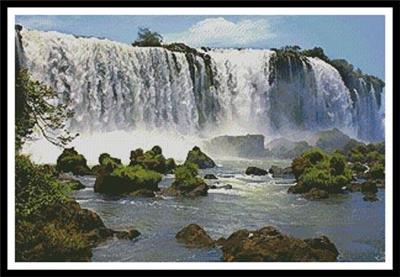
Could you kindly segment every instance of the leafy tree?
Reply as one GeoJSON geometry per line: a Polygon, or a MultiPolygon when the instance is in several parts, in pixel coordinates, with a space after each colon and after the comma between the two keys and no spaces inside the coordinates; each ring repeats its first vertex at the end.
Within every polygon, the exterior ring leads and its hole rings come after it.
{"type": "Polygon", "coordinates": [[[20,149],[25,139],[31,137],[36,127],[44,137],[55,146],[63,147],[74,139],[78,135],[73,135],[66,129],[65,120],[74,114],[63,104],[53,104],[56,100],[56,95],[52,89],[39,82],[32,79],[26,68],[19,68],[16,74],[16,134],[16,150],[20,149]]]}
{"type": "Polygon", "coordinates": [[[160,34],[156,32],[152,32],[150,29],[146,28],[139,28],[138,37],[132,44],[132,46],[139,46],[146,47],[157,46],[161,46],[161,45],[163,38],[160,34]]]}

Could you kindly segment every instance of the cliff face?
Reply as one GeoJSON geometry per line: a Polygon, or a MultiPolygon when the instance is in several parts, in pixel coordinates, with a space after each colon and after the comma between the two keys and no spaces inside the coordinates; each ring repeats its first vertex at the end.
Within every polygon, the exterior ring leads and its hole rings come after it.
{"type": "Polygon", "coordinates": [[[17,48],[17,63],[28,68],[35,79],[54,87],[60,102],[66,103],[76,113],[70,124],[71,128],[78,131],[101,131],[146,129],[167,130],[186,135],[206,135],[213,131],[223,128],[226,133],[239,129],[249,133],[284,135],[297,130],[317,131],[322,129],[337,128],[360,139],[373,141],[383,139],[383,115],[379,112],[384,83],[375,77],[342,71],[340,65],[314,57],[290,51],[243,49],[194,49],[178,44],[161,47],[135,47],[103,39],[85,38],[53,32],[44,32],[20,28],[16,30],[17,48]]]}

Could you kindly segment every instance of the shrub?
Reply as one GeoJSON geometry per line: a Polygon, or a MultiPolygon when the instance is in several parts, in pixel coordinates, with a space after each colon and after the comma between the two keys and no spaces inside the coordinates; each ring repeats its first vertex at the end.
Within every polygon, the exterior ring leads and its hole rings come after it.
{"type": "Polygon", "coordinates": [[[196,164],[190,163],[186,163],[183,165],[177,166],[174,172],[175,172],[175,180],[172,186],[174,186],[181,190],[188,190],[186,191],[192,190],[199,185],[204,184],[204,181],[199,177],[198,176],[198,168],[196,164]]]}
{"type": "Polygon", "coordinates": [[[371,178],[376,179],[384,179],[385,177],[385,171],[384,173],[385,168],[383,164],[378,162],[377,163],[373,163],[370,169],[369,173],[371,178]]]}

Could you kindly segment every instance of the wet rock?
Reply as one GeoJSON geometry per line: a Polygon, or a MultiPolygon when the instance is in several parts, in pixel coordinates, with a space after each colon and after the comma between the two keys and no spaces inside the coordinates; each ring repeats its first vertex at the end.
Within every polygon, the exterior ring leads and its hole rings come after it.
{"type": "Polygon", "coordinates": [[[377,193],[367,192],[365,194],[364,192],[363,200],[365,201],[374,202],[379,200],[376,194],[377,193]]]}
{"type": "Polygon", "coordinates": [[[219,186],[213,185],[209,186],[209,189],[232,189],[232,185],[228,184],[219,186]]]}
{"type": "Polygon", "coordinates": [[[135,229],[131,229],[127,231],[114,231],[114,233],[118,239],[120,239],[131,240],[141,235],[141,233],[135,229]]]}
{"type": "Polygon", "coordinates": [[[72,190],[77,190],[84,189],[85,187],[80,181],[75,179],[71,176],[67,174],[63,173],[61,173],[58,177],[59,182],[63,185],[68,187],[72,190]]]}
{"type": "Polygon", "coordinates": [[[145,189],[140,189],[138,190],[137,190],[128,194],[131,196],[138,197],[153,197],[155,196],[155,192],[153,190],[145,189]]]}
{"type": "Polygon", "coordinates": [[[206,231],[196,224],[191,224],[185,227],[176,234],[176,238],[178,242],[183,243],[188,247],[199,248],[205,248],[212,247],[214,246],[214,242],[212,238],[206,233],[206,231]]]}
{"type": "Polygon", "coordinates": [[[306,193],[311,189],[304,184],[304,183],[299,181],[294,185],[288,188],[288,193],[298,194],[305,193],[306,193]]]}
{"type": "Polygon", "coordinates": [[[378,189],[375,182],[370,181],[363,183],[361,186],[361,192],[364,193],[377,193],[378,191],[378,189]]]}
{"type": "Polygon", "coordinates": [[[206,174],[204,177],[204,179],[219,179],[213,174],[206,174]]]}
{"type": "Polygon", "coordinates": [[[196,164],[200,170],[201,169],[212,168],[216,166],[215,162],[208,156],[204,153],[201,151],[199,147],[195,146],[192,150],[188,152],[185,164],[190,163],[196,164]]]}
{"type": "Polygon", "coordinates": [[[221,242],[222,246],[224,261],[233,262],[331,262],[336,261],[338,255],[338,251],[332,242],[326,237],[321,237],[317,239],[309,239],[303,240],[282,234],[272,226],[268,226],[255,231],[250,231],[246,229],[240,230],[235,232],[224,241],[221,242]]]}
{"type": "Polygon", "coordinates": [[[294,175],[291,167],[282,168],[272,165],[268,172],[272,174],[274,178],[294,178],[294,175]]]}
{"type": "Polygon", "coordinates": [[[265,170],[257,167],[248,167],[245,172],[246,175],[255,175],[259,176],[266,175],[269,173],[265,170]]]}
{"type": "Polygon", "coordinates": [[[304,194],[304,197],[309,200],[319,200],[329,198],[329,196],[328,192],[325,191],[320,189],[314,188],[311,189],[311,190],[304,194]]]}

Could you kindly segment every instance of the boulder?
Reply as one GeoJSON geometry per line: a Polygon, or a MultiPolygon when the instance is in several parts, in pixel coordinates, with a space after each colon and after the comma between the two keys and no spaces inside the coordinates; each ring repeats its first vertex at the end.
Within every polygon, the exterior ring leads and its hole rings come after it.
{"type": "Polygon", "coordinates": [[[60,172],[64,172],[66,173],[70,172],[75,175],[92,175],[92,173],[90,169],[87,165],[87,161],[84,156],[80,154],[72,147],[73,148],[65,148],[62,153],[57,159],[56,169],[60,172]]]}
{"type": "Polygon", "coordinates": [[[266,175],[269,173],[265,170],[257,167],[248,167],[245,172],[246,175],[255,175],[259,176],[266,175]]]}
{"type": "Polygon", "coordinates": [[[377,193],[367,192],[362,194],[365,196],[363,196],[363,200],[365,201],[374,202],[379,200],[376,194],[377,193]]]}
{"type": "Polygon", "coordinates": [[[272,174],[274,178],[294,178],[294,175],[291,167],[282,168],[272,165],[268,172],[272,174]]]}
{"type": "Polygon", "coordinates": [[[204,179],[219,179],[213,174],[205,174],[204,179]]]}
{"type": "Polygon", "coordinates": [[[132,240],[133,239],[141,235],[141,233],[135,229],[129,229],[131,230],[123,231],[114,231],[114,233],[118,239],[132,240]]]}
{"type": "Polygon", "coordinates": [[[95,182],[94,191],[101,193],[115,195],[127,194],[131,194],[135,192],[142,195],[144,195],[137,191],[143,190],[146,191],[146,195],[151,194],[147,191],[159,191],[158,184],[162,178],[161,174],[154,171],[145,169],[138,165],[136,166],[122,166],[115,169],[110,172],[106,170],[98,174],[95,182]]]}
{"type": "Polygon", "coordinates": [[[208,156],[204,153],[201,151],[199,147],[195,146],[192,150],[188,152],[187,157],[185,161],[185,164],[190,163],[196,164],[200,170],[201,169],[212,168],[216,166],[215,162],[208,156]]]}
{"type": "Polygon", "coordinates": [[[328,192],[325,191],[320,189],[314,188],[311,189],[311,190],[304,194],[304,197],[309,200],[319,200],[329,198],[329,196],[328,192]]]}
{"type": "Polygon", "coordinates": [[[202,178],[198,177],[198,172],[197,165],[190,163],[186,163],[179,166],[175,169],[175,180],[169,188],[164,188],[161,192],[162,194],[168,196],[186,196],[191,197],[202,196],[206,196],[209,188],[202,178]]]}
{"type": "Polygon", "coordinates": [[[69,189],[74,190],[79,190],[85,188],[85,187],[80,181],[75,179],[71,176],[67,174],[62,173],[60,174],[59,175],[57,179],[63,186],[67,186],[69,189]]]}
{"type": "Polygon", "coordinates": [[[267,226],[258,230],[250,231],[246,229],[240,230],[235,232],[224,241],[221,241],[224,261],[233,262],[332,262],[336,261],[339,254],[334,244],[328,238],[323,236],[317,239],[308,239],[304,240],[281,234],[278,230],[271,226],[267,226]]]}
{"type": "Polygon", "coordinates": [[[369,182],[364,182],[361,186],[361,192],[364,193],[374,193],[374,194],[378,192],[378,189],[376,183],[372,181],[367,181],[369,182]]]}
{"type": "Polygon", "coordinates": [[[190,224],[182,229],[176,234],[176,238],[178,242],[185,244],[187,247],[200,248],[207,248],[212,247],[214,246],[214,242],[212,238],[206,233],[206,231],[196,224],[190,224]]]}

